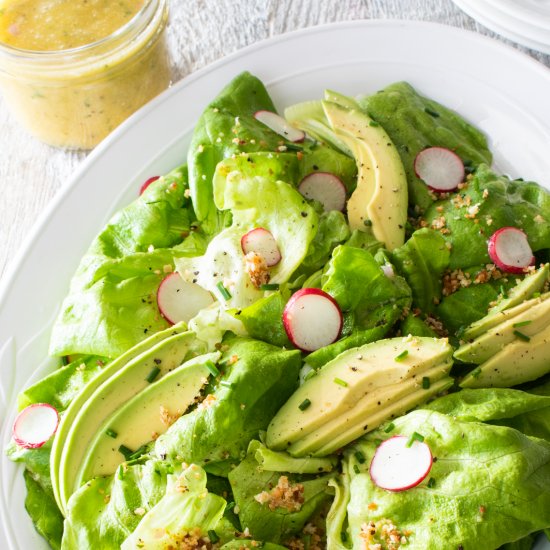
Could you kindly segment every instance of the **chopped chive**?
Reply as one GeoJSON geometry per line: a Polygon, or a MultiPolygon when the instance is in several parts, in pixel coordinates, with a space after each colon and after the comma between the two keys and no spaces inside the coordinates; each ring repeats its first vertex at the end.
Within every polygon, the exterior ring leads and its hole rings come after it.
{"type": "Polygon", "coordinates": [[[154,366],[149,373],[146,378],[146,380],[148,383],[152,383],[157,377],[160,372],[160,368],[156,366],[154,366]]]}
{"type": "Polygon", "coordinates": [[[268,283],[266,284],[261,284],[260,286],[260,290],[265,291],[274,291],[278,290],[280,285],[277,283],[268,283]]]}
{"type": "Polygon", "coordinates": [[[439,113],[427,107],[424,110],[425,112],[431,116],[436,118],[440,116],[439,113]]]}
{"type": "Polygon", "coordinates": [[[424,436],[423,436],[417,432],[413,432],[413,433],[410,437],[406,445],[406,447],[411,447],[415,441],[422,442],[424,441],[424,436]]]}
{"type": "Polygon", "coordinates": [[[231,299],[232,295],[231,294],[223,284],[222,281],[218,282],[216,286],[224,299],[227,300],[231,299]]]}
{"type": "Polygon", "coordinates": [[[133,451],[124,445],[120,445],[118,449],[119,452],[124,456],[126,460],[130,460],[130,458],[132,455],[134,451],[133,451]]]}
{"type": "Polygon", "coordinates": [[[305,534],[302,539],[303,545],[304,550],[309,550],[311,546],[311,535],[309,534],[305,534]]]}
{"type": "Polygon", "coordinates": [[[385,433],[389,433],[394,430],[395,426],[395,425],[392,421],[384,430],[385,433]]]}
{"type": "Polygon", "coordinates": [[[532,323],[532,320],[525,320],[527,321],[518,322],[514,324],[513,325],[514,328],[518,328],[521,327],[526,326],[532,323]]]}
{"type": "Polygon", "coordinates": [[[145,453],[147,449],[147,445],[143,445],[140,447],[135,451],[130,454],[129,459],[130,460],[134,460],[140,457],[145,453]]]}
{"type": "Polygon", "coordinates": [[[506,291],[502,285],[500,285],[499,291],[502,297],[505,298],[507,297],[507,295],[506,291]]]}
{"type": "Polygon", "coordinates": [[[365,219],[363,222],[364,225],[368,227],[372,226],[372,221],[369,219],[365,219]]]}
{"type": "Polygon", "coordinates": [[[472,377],[476,378],[480,376],[481,372],[481,368],[479,367],[477,367],[470,373],[472,377]]]}
{"type": "Polygon", "coordinates": [[[430,478],[427,484],[428,489],[429,488],[433,488],[434,487],[436,483],[434,477],[430,478]]]}
{"type": "Polygon", "coordinates": [[[356,459],[360,464],[364,464],[366,461],[366,459],[364,455],[361,451],[356,451],[354,454],[354,455],[356,459]]]}
{"type": "Polygon", "coordinates": [[[523,333],[517,330],[514,330],[513,333],[516,337],[526,342],[529,342],[531,338],[523,333]]]}
{"type": "Polygon", "coordinates": [[[220,374],[219,370],[213,362],[209,360],[205,364],[206,367],[209,371],[214,377],[218,376],[220,374]]]}
{"type": "Polygon", "coordinates": [[[216,544],[220,539],[215,530],[209,530],[208,533],[208,537],[210,541],[212,544],[216,544]]]}
{"type": "Polygon", "coordinates": [[[61,359],[62,365],[65,366],[69,364],[69,356],[62,356],[61,359]]]}
{"type": "Polygon", "coordinates": [[[288,143],[284,146],[286,146],[287,150],[292,151],[303,151],[304,149],[304,147],[294,143],[288,143]]]}
{"type": "Polygon", "coordinates": [[[357,464],[354,464],[353,468],[355,473],[358,474],[360,473],[360,470],[357,464]]]}
{"type": "Polygon", "coordinates": [[[398,362],[401,361],[408,356],[408,350],[404,350],[398,355],[393,359],[398,362]]]}
{"type": "Polygon", "coordinates": [[[345,381],[339,378],[334,378],[333,382],[343,387],[347,387],[348,385],[349,384],[345,381]]]}
{"type": "Polygon", "coordinates": [[[369,122],[369,126],[373,127],[377,127],[381,125],[376,121],[372,120],[369,122]]]}
{"type": "Polygon", "coordinates": [[[117,438],[118,434],[118,433],[110,428],[108,428],[105,432],[106,435],[114,439],[117,438]]]}
{"type": "Polygon", "coordinates": [[[299,409],[302,411],[306,410],[311,404],[311,402],[310,400],[306,398],[299,406],[299,409]]]}
{"type": "Polygon", "coordinates": [[[233,383],[228,381],[221,381],[220,384],[221,385],[228,388],[232,388],[233,387],[233,383]]]}
{"type": "Polygon", "coordinates": [[[347,542],[348,538],[346,531],[341,531],[340,536],[342,542],[347,542]]]}
{"type": "Polygon", "coordinates": [[[428,377],[423,377],[422,380],[422,388],[425,389],[429,389],[430,387],[430,378],[428,377]]]}

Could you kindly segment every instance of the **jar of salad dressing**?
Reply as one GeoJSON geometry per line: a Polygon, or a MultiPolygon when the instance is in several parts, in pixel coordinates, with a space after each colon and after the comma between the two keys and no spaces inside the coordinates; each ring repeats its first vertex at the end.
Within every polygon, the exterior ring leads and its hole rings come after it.
{"type": "Polygon", "coordinates": [[[136,110],[169,86],[171,78],[169,57],[164,35],[168,14],[166,0],[0,0],[0,87],[7,103],[26,128],[35,136],[46,143],[63,148],[88,149],[93,147],[136,110]]]}

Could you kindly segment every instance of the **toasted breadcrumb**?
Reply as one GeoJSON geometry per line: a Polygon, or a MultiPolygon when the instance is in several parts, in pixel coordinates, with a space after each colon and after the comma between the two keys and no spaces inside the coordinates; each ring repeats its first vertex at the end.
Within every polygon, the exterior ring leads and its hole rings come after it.
{"type": "Polygon", "coordinates": [[[168,409],[161,405],[159,409],[160,419],[162,423],[163,424],[168,427],[172,425],[179,417],[180,415],[176,413],[171,413],[168,409]]]}
{"type": "Polygon", "coordinates": [[[270,279],[269,271],[265,260],[263,256],[255,252],[249,252],[245,257],[245,269],[255,287],[258,288],[263,284],[267,284],[270,279]]]}
{"type": "Polygon", "coordinates": [[[210,394],[198,405],[198,409],[204,409],[208,408],[213,405],[213,404],[216,400],[216,396],[212,394],[210,394]]]}
{"type": "Polygon", "coordinates": [[[302,484],[291,485],[287,476],[280,476],[277,485],[270,491],[264,491],[254,496],[255,500],[261,504],[267,504],[270,510],[274,510],[277,508],[284,508],[292,512],[299,511],[304,501],[304,488],[302,484]]]}
{"type": "Polygon", "coordinates": [[[402,545],[406,545],[411,532],[407,531],[401,532],[389,519],[382,519],[376,522],[371,521],[363,523],[359,535],[362,540],[362,548],[365,550],[398,550],[402,545]]]}

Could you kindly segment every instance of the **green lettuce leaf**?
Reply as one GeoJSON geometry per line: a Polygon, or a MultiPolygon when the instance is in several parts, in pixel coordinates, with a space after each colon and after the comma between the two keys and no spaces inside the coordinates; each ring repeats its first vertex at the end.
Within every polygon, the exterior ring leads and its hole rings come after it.
{"type": "Polygon", "coordinates": [[[301,359],[300,351],[285,351],[260,341],[244,338],[230,338],[224,344],[225,350],[222,362],[227,362],[219,383],[215,387],[206,404],[181,417],[156,441],[154,449],[156,456],[172,460],[198,464],[216,475],[226,474],[231,465],[239,461],[246,450],[250,441],[258,436],[259,430],[265,430],[271,419],[297,386],[301,359]]]}
{"type": "Polygon", "coordinates": [[[392,261],[399,273],[403,275],[410,287],[412,292],[413,305],[419,308],[425,313],[431,313],[441,297],[442,289],[442,277],[449,264],[450,251],[442,235],[434,230],[425,228],[414,232],[404,245],[392,251],[391,256],[392,261]]]}
{"type": "Polygon", "coordinates": [[[208,491],[206,487],[207,477],[203,469],[195,465],[189,465],[179,476],[169,475],[165,495],[143,517],[135,530],[121,545],[121,550],[130,550],[146,548],[150,550],[165,550],[169,548],[176,548],[192,542],[194,538],[207,539],[210,531],[215,530],[223,516],[226,505],[225,499],[208,491]]]}
{"type": "Polygon", "coordinates": [[[367,96],[360,100],[361,107],[366,110],[370,117],[382,125],[397,148],[407,175],[410,203],[424,210],[433,203],[432,194],[424,182],[417,177],[414,168],[414,162],[418,153],[426,147],[437,146],[448,148],[456,152],[470,168],[482,163],[490,164],[492,158],[485,136],[455,112],[432,100],[422,96],[407,82],[398,82],[390,85],[377,93],[367,96]]]}
{"type": "Polygon", "coordinates": [[[166,493],[168,476],[174,473],[174,467],[168,462],[149,460],[143,464],[121,465],[113,476],[93,478],[72,495],[69,501],[62,544],[62,550],[69,550],[91,548],[100,548],[104,550],[119,550],[121,545],[136,528],[144,515],[158,503],[166,493]]]}
{"type": "Polygon", "coordinates": [[[409,307],[411,302],[411,290],[403,278],[396,275],[392,277],[386,276],[373,255],[367,250],[346,245],[340,245],[334,251],[332,257],[323,275],[323,290],[332,296],[338,303],[344,315],[344,336],[338,341],[309,355],[307,361],[309,365],[317,368],[347,349],[368,343],[383,337],[409,307]]]}
{"type": "Polygon", "coordinates": [[[353,543],[353,548],[362,548],[361,532],[367,522],[374,522],[377,537],[381,536],[382,524],[389,521],[406,537],[410,548],[477,548],[481,540],[485,548],[495,548],[547,527],[550,523],[550,443],[537,438],[531,438],[512,428],[459,419],[432,410],[416,410],[394,421],[394,429],[389,433],[382,429],[367,435],[345,453],[351,478],[349,502],[347,508],[349,526],[348,533],[353,543]],[[426,480],[416,487],[402,492],[388,492],[374,485],[368,473],[368,466],[379,442],[397,434],[411,437],[415,432],[422,435],[436,459],[426,480]],[[359,461],[357,451],[368,459],[359,461]]]}
{"type": "Polygon", "coordinates": [[[240,464],[229,473],[229,480],[231,484],[241,524],[248,529],[251,535],[256,539],[276,543],[280,543],[290,536],[299,533],[309,519],[330,497],[328,491],[328,481],[332,478],[331,474],[320,477],[287,475],[283,472],[264,471],[256,459],[253,451],[240,464]],[[302,486],[303,503],[297,505],[296,509],[292,509],[292,503],[287,507],[274,505],[270,507],[269,502],[260,503],[262,494],[268,499],[267,494],[281,481],[281,476],[285,477],[291,486],[298,484],[302,486]]]}
{"type": "Polygon", "coordinates": [[[187,186],[185,168],[179,168],[150,185],[140,197],[116,214],[93,242],[83,258],[71,282],[69,293],[62,305],[61,311],[53,327],[50,344],[50,353],[54,355],[87,354],[116,357],[152,333],[167,328],[168,323],[159,313],[156,301],[157,289],[167,270],[173,268],[175,257],[200,254],[205,244],[201,238],[194,234],[184,242],[194,218],[185,194],[187,186]]]}
{"type": "Polygon", "coordinates": [[[276,240],[281,254],[281,261],[269,270],[271,283],[285,283],[302,262],[317,231],[318,217],[314,209],[308,204],[302,195],[289,184],[276,179],[284,170],[285,160],[256,155],[253,160],[253,165],[270,176],[257,176],[248,161],[249,156],[241,156],[221,162],[217,167],[215,179],[215,190],[216,202],[220,209],[231,209],[233,224],[213,238],[203,256],[176,260],[177,269],[184,279],[198,284],[210,291],[228,308],[244,308],[265,295],[253,283],[246,268],[240,239],[251,229],[261,227],[270,231],[276,240]],[[225,296],[218,285],[223,285],[230,293],[229,297],[225,296]]]}
{"type": "Polygon", "coordinates": [[[501,227],[512,226],[522,229],[528,237],[529,243],[534,252],[540,251],[550,248],[550,193],[536,183],[517,180],[511,180],[504,176],[499,176],[485,165],[480,165],[465,188],[450,196],[433,204],[425,213],[425,219],[429,225],[436,223],[440,226],[443,222],[448,232],[443,235],[451,247],[449,264],[451,269],[480,266],[491,262],[488,254],[487,241],[492,234],[501,227]]]}

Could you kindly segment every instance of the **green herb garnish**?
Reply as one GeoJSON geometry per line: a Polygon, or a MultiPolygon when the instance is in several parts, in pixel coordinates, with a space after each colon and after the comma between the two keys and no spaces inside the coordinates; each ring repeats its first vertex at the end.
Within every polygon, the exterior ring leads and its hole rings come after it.
{"type": "Polygon", "coordinates": [[[369,126],[374,127],[378,127],[381,125],[376,121],[372,120],[369,122],[369,126]]]}
{"type": "Polygon", "coordinates": [[[210,541],[212,544],[216,544],[220,539],[215,530],[209,530],[208,533],[208,537],[210,541]]]}
{"type": "Polygon", "coordinates": [[[231,294],[223,284],[222,281],[218,282],[216,286],[224,299],[227,300],[231,299],[232,295],[231,294]]]}
{"type": "Polygon", "coordinates": [[[157,377],[160,372],[160,368],[156,366],[154,366],[149,373],[146,378],[146,380],[148,383],[152,383],[157,377]]]}
{"type": "Polygon", "coordinates": [[[389,433],[394,430],[395,426],[395,425],[392,421],[384,430],[385,433],[389,433]]]}
{"type": "Polygon", "coordinates": [[[334,378],[333,382],[343,387],[347,387],[348,385],[349,384],[345,381],[339,378],[334,378]]]}
{"type": "Polygon", "coordinates": [[[106,435],[114,439],[118,437],[118,433],[110,428],[108,428],[105,432],[106,435]]]}
{"type": "Polygon", "coordinates": [[[425,389],[429,389],[430,387],[430,378],[428,377],[423,377],[422,380],[422,388],[425,389]]]}
{"type": "Polygon", "coordinates": [[[124,445],[120,445],[118,449],[119,452],[125,457],[126,461],[130,460],[131,456],[133,455],[134,451],[133,451],[124,445]]]}
{"type": "Polygon", "coordinates": [[[428,489],[429,488],[433,488],[436,484],[435,480],[434,478],[430,478],[427,484],[428,489]]]}
{"type": "Polygon", "coordinates": [[[277,283],[268,283],[266,284],[261,284],[260,286],[260,290],[265,291],[274,291],[278,290],[280,285],[277,283]]]}
{"type": "Polygon", "coordinates": [[[413,445],[415,441],[422,442],[424,441],[424,436],[423,436],[417,432],[413,432],[413,434],[412,434],[407,442],[406,447],[410,447],[413,445]]]}
{"type": "Polygon", "coordinates": [[[220,384],[221,385],[228,388],[232,388],[233,387],[233,383],[228,381],[221,381],[220,384]]]}
{"type": "Polygon", "coordinates": [[[354,464],[353,468],[355,473],[358,474],[360,474],[360,470],[357,464],[354,464]]]}
{"type": "Polygon", "coordinates": [[[366,461],[366,459],[364,455],[361,451],[356,451],[354,454],[354,455],[356,459],[360,464],[364,464],[366,461]]]}
{"type": "Polygon", "coordinates": [[[304,411],[311,405],[311,401],[310,400],[306,398],[299,406],[300,411],[304,411]]]}
{"type": "Polygon", "coordinates": [[[476,378],[480,376],[481,372],[481,368],[479,367],[478,367],[475,369],[470,373],[472,377],[476,378]]]}
{"type": "Polygon", "coordinates": [[[523,333],[517,330],[514,330],[513,333],[517,338],[526,342],[529,342],[531,338],[523,333]]]}
{"type": "Polygon", "coordinates": [[[209,360],[205,364],[206,367],[209,371],[214,377],[218,376],[220,373],[219,369],[216,366],[213,362],[209,360]]]}
{"type": "Polygon", "coordinates": [[[518,322],[513,324],[514,329],[515,328],[517,328],[521,327],[526,326],[532,323],[532,320],[525,320],[527,321],[518,322]]]}
{"type": "Polygon", "coordinates": [[[424,110],[426,113],[433,117],[437,118],[440,116],[439,113],[427,107],[424,110]]]}
{"type": "Polygon", "coordinates": [[[401,361],[408,356],[408,350],[404,350],[398,355],[393,359],[398,362],[400,362],[401,361]]]}

